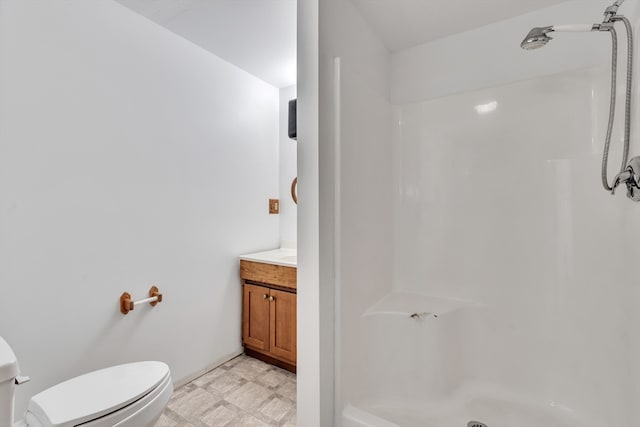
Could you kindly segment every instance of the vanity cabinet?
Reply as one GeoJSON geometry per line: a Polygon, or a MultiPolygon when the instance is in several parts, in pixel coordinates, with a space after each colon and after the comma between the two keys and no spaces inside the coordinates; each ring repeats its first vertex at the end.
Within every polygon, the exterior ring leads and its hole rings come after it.
{"type": "Polygon", "coordinates": [[[249,355],[289,370],[295,372],[296,368],[296,303],[296,268],[241,260],[241,266],[240,270],[243,289],[243,313],[242,336],[245,352],[249,355]]]}

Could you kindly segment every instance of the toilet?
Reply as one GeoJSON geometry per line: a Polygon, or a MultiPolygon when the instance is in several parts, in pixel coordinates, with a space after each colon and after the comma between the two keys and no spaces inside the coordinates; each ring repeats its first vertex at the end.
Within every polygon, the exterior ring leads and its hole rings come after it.
{"type": "Polygon", "coordinates": [[[30,400],[24,419],[14,424],[14,393],[16,385],[28,379],[20,376],[17,360],[10,346],[0,336],[0,427],[72,427],[81,425],[83,427],[152,427],[161,415],[173,392],[173,387],[169,368],[165,363],[154,361],[135,362],[111,367],[88,373],[65,381],[35,395],[30,400]]]}

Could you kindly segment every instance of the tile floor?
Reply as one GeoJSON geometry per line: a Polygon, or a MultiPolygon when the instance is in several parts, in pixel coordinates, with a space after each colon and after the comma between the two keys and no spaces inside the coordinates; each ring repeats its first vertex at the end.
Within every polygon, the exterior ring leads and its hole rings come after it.
{"type": "Polygon", "coordinates": [[[194,427],[275,426],[294,427],[296,423],[296,375],[247,356],[241,355],[191,382],[175,390],[166,410],[154,427],[194,427]]]}

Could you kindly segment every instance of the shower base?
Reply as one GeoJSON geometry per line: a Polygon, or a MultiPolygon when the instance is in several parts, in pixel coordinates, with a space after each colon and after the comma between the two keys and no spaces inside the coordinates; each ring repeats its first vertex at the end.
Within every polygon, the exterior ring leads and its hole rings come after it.
{"type": "Polygon", "coordinates": [[[494,387],[485,387],[483,391],[477,387],[468,387],[459,390],[448,399],[428,402],[424,400],[390,399],[384,400],[363,400],[354,405],[348,405],[343,412],[342,427],[467,427],[471,421],[479,422],[489,427],[583,427],[587,424],[591,427],[607,427],[607,425],[580,416],[568,408],[553,403],[541,404],[527,400],[494,387]]]}

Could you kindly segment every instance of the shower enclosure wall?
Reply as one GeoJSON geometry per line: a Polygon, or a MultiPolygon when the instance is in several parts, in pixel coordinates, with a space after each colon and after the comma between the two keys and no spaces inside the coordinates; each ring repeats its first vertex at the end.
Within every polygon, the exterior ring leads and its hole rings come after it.
{"type": "MultiPolygon", "coordinates": [[[[640,327],[640,285],[635,268],[640,256],[640,204],[601,191],[600,164],[608,115],[610,39],[596,34],[557,34],[557,41],[540,51],[523,52],[518,45],[530,27],[543,24],[597,22],[609,1],[571,1],[390,54],[355,0],[320,1],[320,148],[321,174],[321,188],[334,190],[323,195],[321,214],[335,213],[334,236],[322,239],[321,253],[336,255],[322,267],[335,273],[336,424],[347,427],[380,426],[465,427],[471,420],[494,426],[615,427],[636,425],[640,415],[640,327]]],[[[635,80],[631,153],[639,153],[638,86],[635,80]]],[[[612,162],[620,160],[622,135],[619,116],[612,144],[612,162]]],[[[631,18],[637,35],[638,2],[628,0],[619,11],[631,18]]]]}

